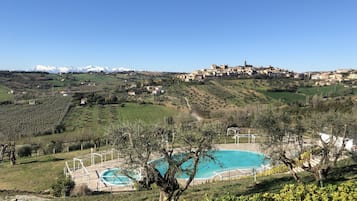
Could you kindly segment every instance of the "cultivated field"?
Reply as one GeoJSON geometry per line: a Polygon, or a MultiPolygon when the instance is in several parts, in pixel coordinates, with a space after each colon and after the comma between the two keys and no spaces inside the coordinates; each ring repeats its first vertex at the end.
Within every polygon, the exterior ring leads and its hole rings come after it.
{"type": "Polygon", "coordinates": [[[33,100],[33,105],[28,104],[10,105],[2,105],[0,108],[0,121],[1,133],[11,139],[16,140],[20,139],[25,136],[39,135],[55,133],[58,125],[62,122],[62,120],[66,114],[71,103],[71,98],[58,96],[59,97],[49,97],[49,98],[33,100]]]}

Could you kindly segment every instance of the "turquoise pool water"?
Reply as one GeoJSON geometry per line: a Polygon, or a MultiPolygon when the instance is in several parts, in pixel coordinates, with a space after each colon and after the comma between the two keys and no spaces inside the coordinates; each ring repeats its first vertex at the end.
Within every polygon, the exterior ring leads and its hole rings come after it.
{"type": "MultiPolygon", "coordinates": [[[[104,183],[112,185],[123,185],[123,186],[132,184],[133,183],[132,180],[120,173],[120,169],[118,168],[113,168],[105,171],[101,174],[101,179],[104,183]]],[[[133,175],[134,178],[139,179],[140,176],[138,175],[133,175]]]]}
{"type": "MultiPolygon", "coordinates": [[[[202,158],[198,166],[198,170],[196,174],[195,179],[207,179],[212,177],[218,173],[231,170],[240,169],[256,169],[267,163],[264,155],[258,153],[246,151],[228,150],[219,150],[213,152],[213,157],[216,159],[214,160],[207,158],[202,158]]],[[[119,168],[112,168],[114,169],[109,169],[103,172],[101,176],[102,181],[108,184],[115,185],[127,185],[132,184],[132,181],[127,177],[119,173],[119,168]]],[[[151,162],[156,164],[156,168],[159,170],[162,175],[167,171],[168,165],[163,159],[159,159],[151,162]]],[[[189,160],[182,165],[183,168],[188,168],[192,167],[192,162],[193,161],[189,160]]],[[[188,175],[183,172],[183,173],[176,175],[178,179],[179,178],[188,178],[188,175]]],[[[177,160],[184,155],[176,154],[177,160]]],[[[139,174],[134,177],[139,178],[139,174]]]]}
{"type": "MultiPolygon", "coordinates": [[[[213,156],[215,160],[210,159],[206,158],[201,159],[198,166],[198,170],[196,174],[195,179],[206,179],[212,177],[218,173],[231,170],[240,169],[251,169],[255,168],[256,169],[269,162],[265,160],[265,156],[262,154],[247,151],[227,150],[219,150],[213,152],[213,156]]],[[[156,167],[162,175],[167,171],[168,165],[162,158],[152,162],[156,163],[156,167]]],[[[190,169],[193,165],[191,159],[182,165],[182,167],[190,169]]],[[[188,174],[182,173],[177,175],[177,178],[181,178],[185,179],[188,178],[188,174]]]]}

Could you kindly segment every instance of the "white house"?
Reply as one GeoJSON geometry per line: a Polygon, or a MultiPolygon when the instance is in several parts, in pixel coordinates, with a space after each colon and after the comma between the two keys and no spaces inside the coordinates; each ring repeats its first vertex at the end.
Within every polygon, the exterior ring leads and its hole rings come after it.
{"type": "Polygon", "coordinates": [[[137,95],[136,94],[135,91],[128,91],[128,95],[133,96],[137,95]]]}

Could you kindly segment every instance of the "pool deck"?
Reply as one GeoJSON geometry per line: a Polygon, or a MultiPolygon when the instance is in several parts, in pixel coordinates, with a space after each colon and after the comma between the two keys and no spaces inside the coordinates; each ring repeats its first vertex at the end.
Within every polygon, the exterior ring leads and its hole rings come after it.
{"type": "Polygon", "coordinates": [[[242,143],[238,144],[217,144],[216,143],[215,148],[219,149],[236,150],[242,150],[246,151],[261,152],[259,145],[260,144],[250,143],[242,143]]]}
{"type": "MultiPolygon", "coordinates": [[[[88,174],[82,169],[78,169],[72,173],[72,179],[75,181],[76,185],[80,185],[85,184],[93,191],[106,191],[110,192],[123,191],[130,191],[135,190],[133,186],[119,186],[107,185],[100,180],[100,176],[102,172],[106,170],[111,168],[118,167],[125,162],[121,159],[114,159],[116,160],[111,160],[100,163],[86,167],[88,174]]],[[[192,182],[191,185],[194,185],[209,182],[215,180],[222,180],[226,178],[230,179],[233,178],[237,178],[237,175],[241,175],[239,176],[250,174],[251,170],[233,170],[217,175],[212,178],[208,179],[197,179],[192,182]]],[[[216,144],[215,147],[216,149],[235,150],[240,150],[257,152],[261,152],[259,149],[259,144],[251,143],[241,143],[239,144],[216,144]]],[[[180,182],[184,182],[184,180],[180,181],[180,182]]]]}

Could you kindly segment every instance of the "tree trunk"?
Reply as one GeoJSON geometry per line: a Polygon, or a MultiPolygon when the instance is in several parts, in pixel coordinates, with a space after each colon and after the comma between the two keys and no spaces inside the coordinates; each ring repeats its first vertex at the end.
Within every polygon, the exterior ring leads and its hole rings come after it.
{"type": "Polygon", "coordinates": [[[159,201],[167,201],[168,195],[162,190],[160,190],[160,196],[159,201]]]}
{"type": "Polygon", "coordinates": [[[301,184],[302,182],[299,176],[298,176],[296,172],[295,173],[292,167],[289,167],[291,173],[293,177],[298,184],[301,184]]]}
{"type": "Polygon", "coordinates": [[[10,161],[10,163],[11,165],[15,165],[16,163],[16,161],[15,150],[11,150],[10,153],[9,157],[10,161]]]}
{"type": "Polygon", "coordinates": [[[288,167],[293,177],[297,182],[297,183],[301,184],[302,183],[299,177],[295,171],[294,173],[294,161],[288,158],[284,155],[285,153],[284,151],[284,154],[280,154],[280,159],[284,164],[284,165],[288,167]]]}
{"type": "Polygon", "coordinates": [[[4,157],[7,146],[8,145],[5,145],[1,144],[0,147],[0,162],[2,162],[4,157]]]}

